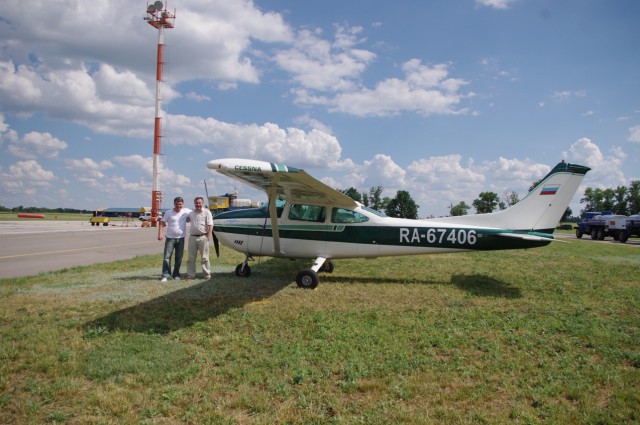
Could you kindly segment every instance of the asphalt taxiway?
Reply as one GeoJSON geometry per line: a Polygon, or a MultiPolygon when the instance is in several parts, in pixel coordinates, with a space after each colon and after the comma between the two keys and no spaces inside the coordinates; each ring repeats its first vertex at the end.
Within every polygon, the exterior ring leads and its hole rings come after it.
{"type": "MultiPolygon", "coordinates": [[[[90,222],[68,221],[37,221],[0,221],[0,278],[6,278],[30,275],[73,267],[133,258],[140,255],[161,254],[164,246],[164,241],[158,241],[158,228],[142,228],[139,223],[127,226],[118,224],[106,226],[91,226],[90,222]]],[[[161,264],[159,259],[158,271],[160,275],[161,264]]]]}

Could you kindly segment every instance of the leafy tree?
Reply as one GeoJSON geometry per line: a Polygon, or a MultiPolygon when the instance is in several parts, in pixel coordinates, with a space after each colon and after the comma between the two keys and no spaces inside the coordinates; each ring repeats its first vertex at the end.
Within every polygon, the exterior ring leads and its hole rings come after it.
{"type": "Polygon", "coordinates": [[[607,188],[602,191],[603,195],[602,208],[605,211],[612,211],[614,210],[615,202],[614,197],[615,199],[615,194],[614,190],[610,188],[607,188]]]}
{"type": "Polygon", "coordinates": [[[536,186],[540,184],[541,180],[536,180],[538,181],[533,182],[531,186],[530,186],[528,191],[531,192],[536,186]]]}
{"type": "Polygon", "coordinates": [[[464,201],[462,201],[456,205],[451,204],[449,208],[449,212],[450,216],[458,216],[467,215],[470,208],[464,201]]]}
{"type": "Polygon", "coordinates": [[[369,192],[369,206],[376,210],[383,211],[383,202],[381,196],[383,189],[381,185],[376,187],[372,187],[369,192]]]}
{"type": "Polygon", "coordinates": [[[481,192],[478,198],[473,201],[473,206],[478,214],[490,213],[494,211],[498,205],[499,201],[498,195],[494,192],[481,192]]]}
{"type": "Polygon", "coordinates": [[[407,191],[401,190],[397,192],[396,197],[390,200],[385,211],[388,216],[393,217],[416,219],[417,217],[418,206],[407,191]]]}
{"type": "Polygon", "coordinates": [[[519,196],[517,192],[513,191],[509,194],[505,194],[505,201],[507,206],[510,206],[514,205],[519,202],[519,196]]]}
{"type": "Polygon", "coordinates": [[[624,186],[619,186],[613,190],[613,197],[614,205],[612,211],[616,214],[625,215],[629,215],[628,209],[627,188],[624,186]]]}
{"type": "Polygon", "coordinates": [[[586,203],[585,208],[581,212],[582,216],[587,211],[603,211],[603,203],[604,195],[602,189],[596,188],[586,187],[584,195],[582,199],[581,197],[580,203],[586,203]]]}
{"type": "Polygon", "coordinates": [[[382,204],[379,210],[380,211],[386,210],[391,200],[391,198],[387,196],[385,196],[382,200],[382,204]]]}
{"type": "Polygon", "coordinates": [[[362,196],[354,187],[350,187],[350,188],[345,190],[341,190],[342,193],[348,196],[354,200],[358,202],[362,202],[362,196]]]}
{"type": "Polygon", "coordinates": [[[626,197],[627,201],[627,205],[628,211],[630,215],[640,214],[640,180],[635,180],[630,182],[626,197]]]}

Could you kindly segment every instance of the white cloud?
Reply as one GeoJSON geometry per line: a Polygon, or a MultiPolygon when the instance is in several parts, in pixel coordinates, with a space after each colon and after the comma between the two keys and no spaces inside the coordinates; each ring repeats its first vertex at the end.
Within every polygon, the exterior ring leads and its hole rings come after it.
{"type": "Polygon", "coordinates": [[[69,146],[64,142],[54,137],[49,133],[29,132],[22,137],[22,139],[14,141],[7,146],[7,151],[14,156],[22,159],[51,158],[57,157],[60,151],[65,149],[69,146]]]}
{"type": "Polygon", "coordinates": [[[54,173],[50,171],[43,169],[37,161],[31,159],[24,161],[19,161],[9,166],[8,172],[0,172],[0,186],[3,191],[14,194],[18,193],[31,196],[35,194],[37,188],[47,187],[51,187],[51,181],[54,177],[54,173]]]}
{"type": "Polygon", "coordinates": [[[293,48],[286,50],[282,50],[275,55],[274,60],[280,67],[293,75],[293,79],[303,87],[307,89],[326,91],[341,91],[354,89],[358,84],[359,78],[366,68],[376,57],[375,53],[354,47],[363,41],[358,39],[358,35],[362,30],[361,26],[348,28],[338,26],[336,31],[335,40],[331,42],[321,39],[319,31],[301,30],[296,39],[293,48]]]}
{"type": "Polygon", "coordinates": [[[629,134],[628,141],[637,143],[640,142],[640,126],[629,127],[629,134]]]}
{"type": "Polygon", "coordinates": [[[193,100],[197,102],[208,101],[212,99],[208,96],[196,93],[196,92],[191,91],[186,94],[185,97],[186,98],[190,100],[193,100]]]}
{"type": "Polygon", "coordinates": [[[564,153],[564,156],[568,158],[573,162],[590,167],[591,171],[587,175],[585,179],[585,184],[589,184],[596,187],[615,187],[619,185],[626,185],[627,182],[622,171],[622,164],[627,155],[621,149],[613,147],[610,155],[605,155],[600,149],[598,145],[593,142],[588,138],[581,138],[571,145],[568,153],[564,153]]]}
{"type": "Polygon", "coordinates": [[[506,9],[510,7],[516,0],[476,0],[476,5],[491,7],[497,9],[506,9]]]}
{"type": "Polygon", "coordinates": [[[78,174],[83,174],[95,179],[101,179],[105,177],[102,171],[115,167],[110,161],[105,160],[97,162],[90,158],[84,158],[82,159],[69,159],[65,161],[67,165],[66,168],[78,174]]]}
{"type": "Polygon", "coordinates": [[[546,175],[551,169],[549,165],[545,164],[539,164],[529,159],[509,159],[501,157],[494,161],[486,161],[482,163],[481,169],[483,174],[488,176],[495,184],[502,185],[513,185],[513,187],[522,187],[526,185],[530,185],[535,181],[540,179],[546,175]]]}
{"type": "Polygon", "coordinates": [[[572,91],[568,90],[564,90],[562,91],[557,91],[551,94],[551,98],[553,101],[560,102],[565,102],[569,100],[574,97],[587,97],[587,91],[585,90],[572,91]]]}
{"type": "Polygon", "coordinates": [[[424,65],[417,59],[413,59],[402,64],[402,68],[405,73],[405,79],[390,78],[379,82],[373,90],[367,88],[357,91],[338,94],[333,102],[332,110],[360,116],[386,116],[395,115],[403,111],[413,111],[426,116],[440,114],[453,114],[466,113],[466,109],[455,109],[461,100],[469,95],[460,94],[458,90],[469,82],[448,77],[448,67],[444,64],[438,64],[431,67],[424,65]]]}

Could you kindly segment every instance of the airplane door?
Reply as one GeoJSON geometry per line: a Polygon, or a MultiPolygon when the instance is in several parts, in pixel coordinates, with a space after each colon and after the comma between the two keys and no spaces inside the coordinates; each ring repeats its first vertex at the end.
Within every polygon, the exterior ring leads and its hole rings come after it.
{"type": "Polygon", "coordinates": [[[292,204],[283,212],[280,228],[280,244],[283,254],[287,256],[305,258],[313,258],[326,255],[326,238],[328,225],[326,224],[327,218],[327,209],[325,206],[301,204],[292,204]]]}

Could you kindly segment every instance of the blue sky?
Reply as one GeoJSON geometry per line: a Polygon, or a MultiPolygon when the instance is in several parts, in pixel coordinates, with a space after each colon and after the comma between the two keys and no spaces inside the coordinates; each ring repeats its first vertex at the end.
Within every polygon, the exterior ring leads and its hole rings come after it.
{"type": "MultiPolygon", "coordinates": [[[[175,28],[165,31],[165,60],[162,111],[163,133],[160,184],[167,208],[175,195],[190,199],[204,193],[204,179],[211,195],[238,190],[241,197],[264,201],[265,196],[207,170],[206,163],[214,158],[239,157],[259,159],[303,168],[332,187],[365,190],[382,185],[385,196],[394,196],[397,190],[407,190],[420,206],[420,217],[447,214],[450,203],[471,202],[483,191],[526,194],[528,187],[562,159],[592,167],[571,207],[577,214],[583,187],[616,187],[640,179],[640,24],[640,2],[633,0],[443,0],[390,2],[369,0],[307,2],[288,0],[193,0],[167,3],[176,13],[175,28]]],[[[146,1],[4,0],[0,12],[0,205],[82,208],[149,206],[151,199],[157,31],[145,22],[146,1]]]]}

